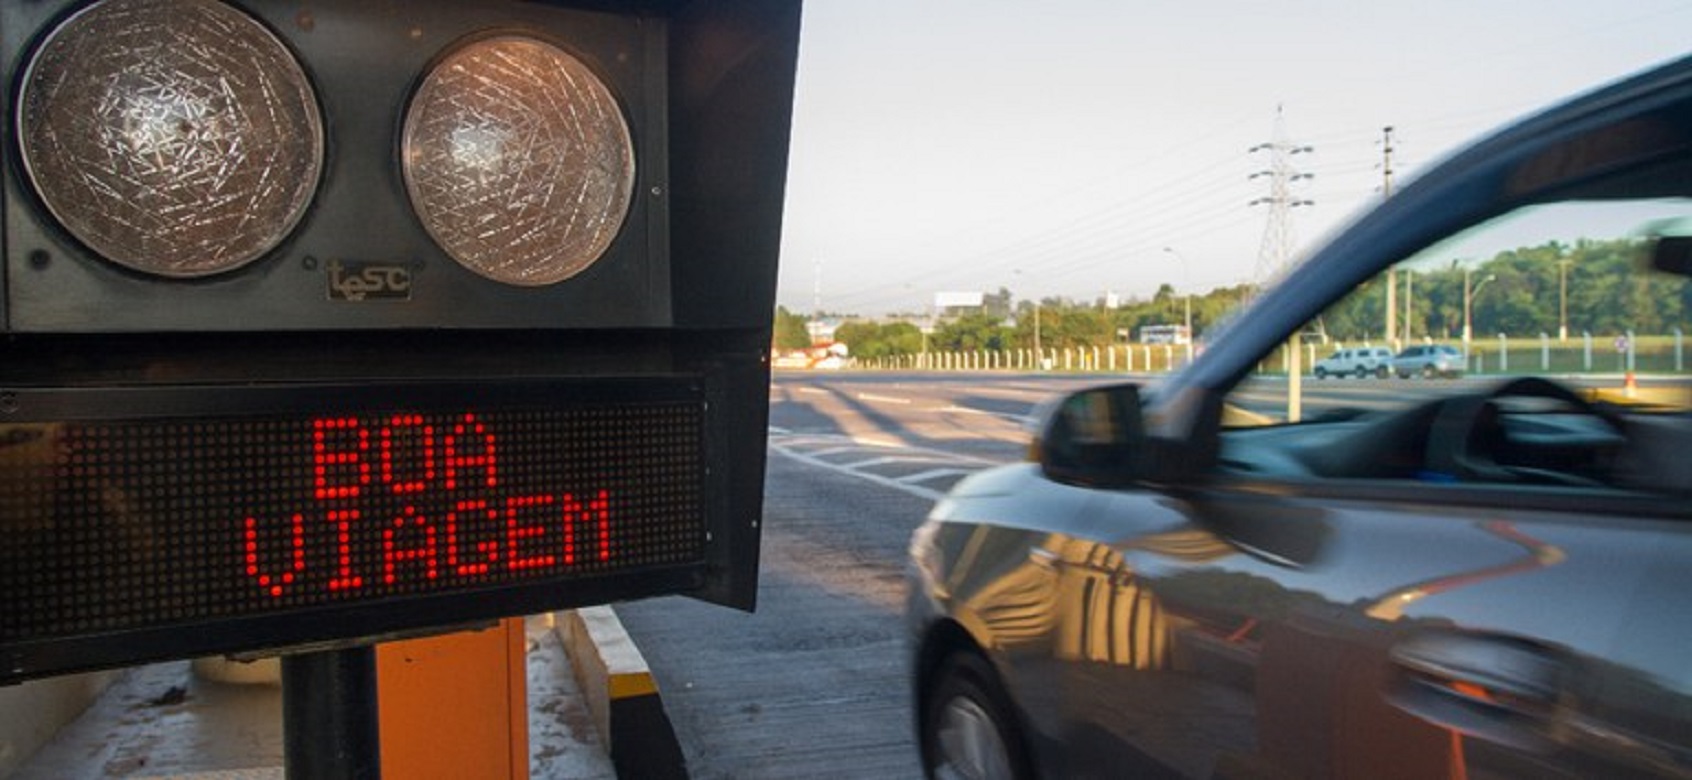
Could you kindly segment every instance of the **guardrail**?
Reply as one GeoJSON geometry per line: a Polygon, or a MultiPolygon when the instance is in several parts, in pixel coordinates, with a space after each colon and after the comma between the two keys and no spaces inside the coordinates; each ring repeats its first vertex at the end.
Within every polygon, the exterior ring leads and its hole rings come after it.
{"type": "MultiPolygon", "coordinates": [[[[1664,335],[1637,335],[1631,332],[1608,334],[1579,333],[1562,338],[1543,333],[1527,337],[1500,334],[1471,340],[1466,348],[1460,340],[1423,338],[1413,343],[1450,345],[1465,354],[1468,373],[1684,373],[1687,369],[1686,338],[1680,330],[1664,335]]],[[[1189,363],[1203,348],[1193,344],[1129,344],[1105,346],[1004,350],[938,351],[849,360],[849,369],[877,371],[1011,371],[1169,373],[1189,363]]],[[[1301,344],[1302,371],[1308,373],[1316,361],[1340,348],[1376,346],[1370,341],[1301,344]]],[[[1289,361],[1285,347],[1266,357],[1258,366],[1260,373],[1285,373],[1289,361]]],[[[1408,345],[1397,342],[1387,345],[1396,352],[1408,345]]]]}
{"type": "Polygon", "coordinates": [[[1001,350],[941,351],[871,358],[852,359],[851,368],[863,370],[1006,371],[1129,372],[1154,373],[1174,371],[1189,362],[1197,354],[1192,345],[1157,344],[1125,345],[1062,348],[1001,350]]]}

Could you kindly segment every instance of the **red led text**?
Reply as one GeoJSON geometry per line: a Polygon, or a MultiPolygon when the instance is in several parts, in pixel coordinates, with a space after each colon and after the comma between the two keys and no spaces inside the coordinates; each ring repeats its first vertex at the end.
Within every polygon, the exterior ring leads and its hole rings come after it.
{"type": "Polygon", "coordinates": [[[310,423],[311,511],[274,518],[246,516],[240,529],[245,575],[270,597],[281,598],[315,588],[338,594],[403,589],[450,581],[497,579],[502,575],[554,571],[611,559],[611,495],[606,489],[581,493],[511,489],[501,471],[501,442],[495,431],[471,412],[449,419],[404,413],[375,422],[355,417],[318,418],[310,423]]]}

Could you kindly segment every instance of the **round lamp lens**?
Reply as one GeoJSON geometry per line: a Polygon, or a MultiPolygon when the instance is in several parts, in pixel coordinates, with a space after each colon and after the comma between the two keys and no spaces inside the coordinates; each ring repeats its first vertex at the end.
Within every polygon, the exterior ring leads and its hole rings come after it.
{"type": "Polygon", "coordinates": [[[402,151],[405,179],[412,204],[427,231],[447,254],[468,269],[498,282],[531,287],[567,280],[597,262],[617,236],[629,209],[636,168],[630,131],[613,93],[584,63],[555,46],[529,38],[506,36],[477,41],[454,51],[430,71],[414,96],[404,126],[402,151]]]}
{"type": "Polygon", "coordinates": [[[71,235],[110,261],[142,272],[169,277],[199,277],[241,267],[275,248],[299,222],[318,182],[324,147],[322,124],[313,90],[297,60],[268,29],[240,11],[210,0],[105,0],[71,17],[46,38],[27,67],[18,108],[20,147],[26,171],[43,204],[71,235]]]}

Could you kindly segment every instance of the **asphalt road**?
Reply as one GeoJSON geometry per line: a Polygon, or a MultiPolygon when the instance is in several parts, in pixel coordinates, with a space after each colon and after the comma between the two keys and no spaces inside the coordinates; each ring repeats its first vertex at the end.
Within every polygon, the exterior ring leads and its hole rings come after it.
{"type": "Polygon", "coordinates": [[[676,598],[621,605],[617,611],[653,669],[694,778],[905,778],[921,776],[911,723],[903,622],[903,564],[909,535],[941,492],[965,473],[1020,457],[1026,440],[1022,420],[1038,401],[1072,380],[871,375],[779,375],[774,383],[758,610],[749,615],[676,598]]]}
{"type": "Polygon", "coordinates": [[[1102,382],[1103,378],[996,375],[778,374],[771,390],[771,426],[758,609],[748,614],[674,598],[619,605],[618,613],[653,669],[694,778],[908,778],[921,776],[912,729],[903,622],[903,566],[910,533],[945,489],[966,473],[1023,457],[1028,437],[1025,422],[1037,403],[1066,388],[1102,382]]]}

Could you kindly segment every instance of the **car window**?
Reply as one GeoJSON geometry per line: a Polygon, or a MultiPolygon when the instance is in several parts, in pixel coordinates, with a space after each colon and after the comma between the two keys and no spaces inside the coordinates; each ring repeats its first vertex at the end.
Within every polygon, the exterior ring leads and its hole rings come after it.
{"type": "Polygon", "coordinates": [[[1507,213],[1406,258],[1322,311],[1290,342],[1266,356],[1226,398],[1221,468],[1255,476],[1413,480],[1427,484],[1508,483],[1682,494],[1692,492],[1692,471],[1677,454],[1692,446],[1687,331],[1692,330],[1692,286],[1685,277],[1653,269],[1652,259],[1664,236],[1692,234],[1692,198],[1544,203],[1507,213]],[[1386,354],[1382,370],[1348,382],[1313,381],[1333,373],[1318,358],[1361,348],[1386,354]]]}

